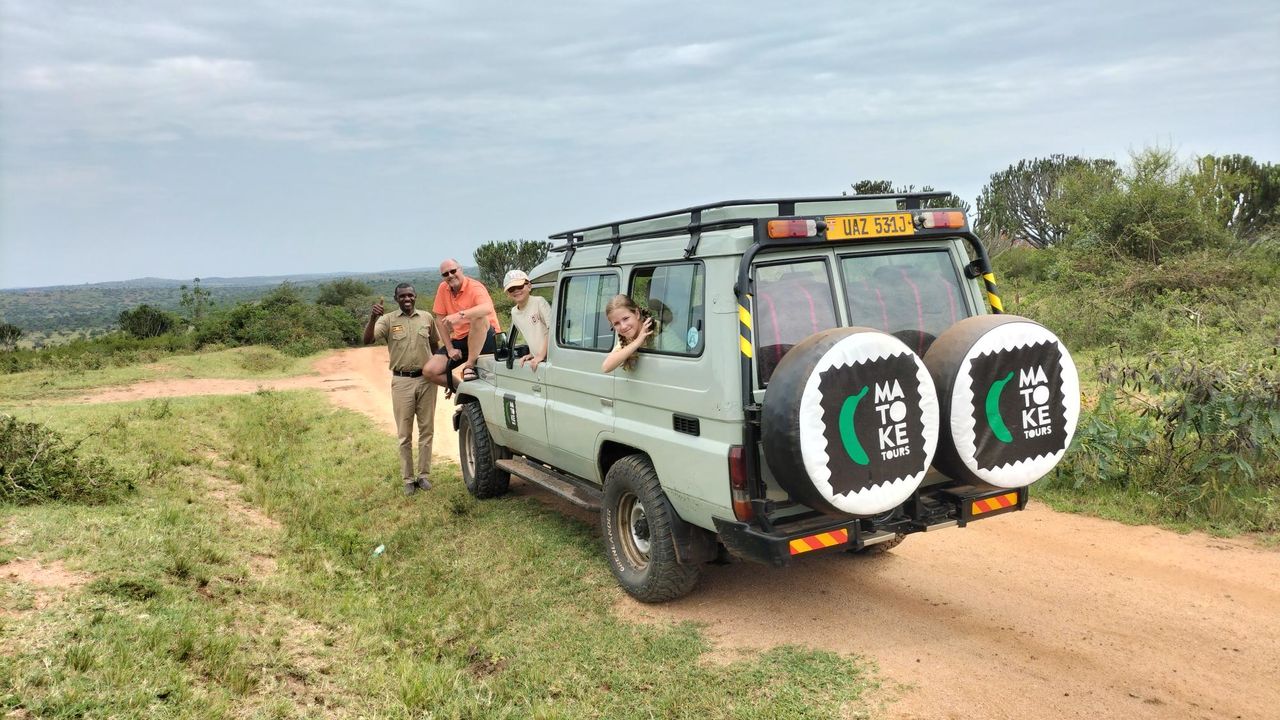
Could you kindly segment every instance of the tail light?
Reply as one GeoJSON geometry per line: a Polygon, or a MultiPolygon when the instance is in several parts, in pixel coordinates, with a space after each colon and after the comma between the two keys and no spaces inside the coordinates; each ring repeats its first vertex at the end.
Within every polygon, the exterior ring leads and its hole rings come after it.
{"type": "Polygon", "coordinates": [[[825,223],[813,220],[772,220],[767,223],[767,234],[771,239],[815,237],[821,231],[825,230],[825,223]]]}
{"type": "Polygon", "coordinates": [[[918,214],[921,227],[928,229],[955,229],[964,228],[966,224],[966,218],[964,213],[959,211],[926,211],[918,214]]]}
{"type": "Polygon", "coordinates": [[[753,519],[754,513],[750,500],[748,488],[748,476],[746,456],[743,446],[731,446],[728,455],[728,465],[731,490],[731,500],[735,516],[739,521],[748,522],[753,519]]]}

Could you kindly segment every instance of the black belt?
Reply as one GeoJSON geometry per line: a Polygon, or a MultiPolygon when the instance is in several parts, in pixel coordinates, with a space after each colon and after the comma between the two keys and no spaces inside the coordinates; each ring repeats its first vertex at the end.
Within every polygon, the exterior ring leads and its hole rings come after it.
{"type": "Polygon", "coordinates": [[[422,370],[410,370],[408,371],[392,370],[392,375],[399,377],[407,377],[412,378],[421,377],[423,374],[422,370]]]}

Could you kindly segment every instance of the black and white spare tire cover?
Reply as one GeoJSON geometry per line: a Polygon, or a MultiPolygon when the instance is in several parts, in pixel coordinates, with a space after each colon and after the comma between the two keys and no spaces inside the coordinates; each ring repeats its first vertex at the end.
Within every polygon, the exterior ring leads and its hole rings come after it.
{"type": "Polygon", "coordinates": [[[1078,374],[1068,350],[1052,332],[1032,320],[1012,315],[986,315],[964,319],[941,333],[924,358],[937,387],[942,413],[937,468],[952,478],[1007,488],[1025,487],[1049,472],[1063,456],[1072,439],[1079,418],[1080,398],[1078,374]]]}
{"type": "Polygon", "coordinates": [[[899,339],[876,330],[855,327],[830,329],[808,337],[787,352],[770,378],[762,414],[762,432],[765,457],[775,479],[796,499],[820,511],[864,516],[878,514],[897,507],[915,491],[930,466],[937,445],[939,414],[934,383],[921,359],[899,339]]]}

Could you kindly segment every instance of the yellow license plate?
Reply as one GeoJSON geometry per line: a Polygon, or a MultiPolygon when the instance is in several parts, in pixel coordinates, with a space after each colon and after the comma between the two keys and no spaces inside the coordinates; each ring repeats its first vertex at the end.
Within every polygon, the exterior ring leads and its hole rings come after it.
{"type": "Polygon", "coordinates": [[[826,217],[828,240],[862,239],[886,236],[913,235],[915,230],[911,213],[893,213],[871,214],[826,217]]]}

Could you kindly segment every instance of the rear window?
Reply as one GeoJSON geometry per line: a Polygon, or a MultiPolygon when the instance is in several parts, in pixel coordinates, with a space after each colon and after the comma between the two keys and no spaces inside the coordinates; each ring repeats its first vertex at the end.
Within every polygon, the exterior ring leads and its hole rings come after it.
{"type": "Polygon", "coordinates": [[[838,325],[827,265],[823,260],[804,260],[779,264],[763,265],[756,267],[754,310],[756,345],[755,353],[760,385],[766,384],[780,360],[795,344],[812,334],[838,325]]]}
{"type": "Polygon", "coordinates": [[[875,328],[896,336],[919,355],[923,355],[941,332],[969,314],[961,290],[960,279],[947,251],[929,251],[901,254],[844,256],[840,261],[850,325],[875,328]]]}
{"type": "MultiPolygon", "coordinates": [[[[849,316],[844,325],[870,327],[896,336],[918,354],[923,356],[939,333],[970,314],[961,291],[961,280],[946,250],[876,255],[852,255],[839,257],[839,272],[849,316]]],[[[757,266],[753,314],[755,338],[755,358],[761,387],[767,384],[780,359],[796,344],[813,333],[840,325],[827,262],[819,258],[757,266]]]]}

